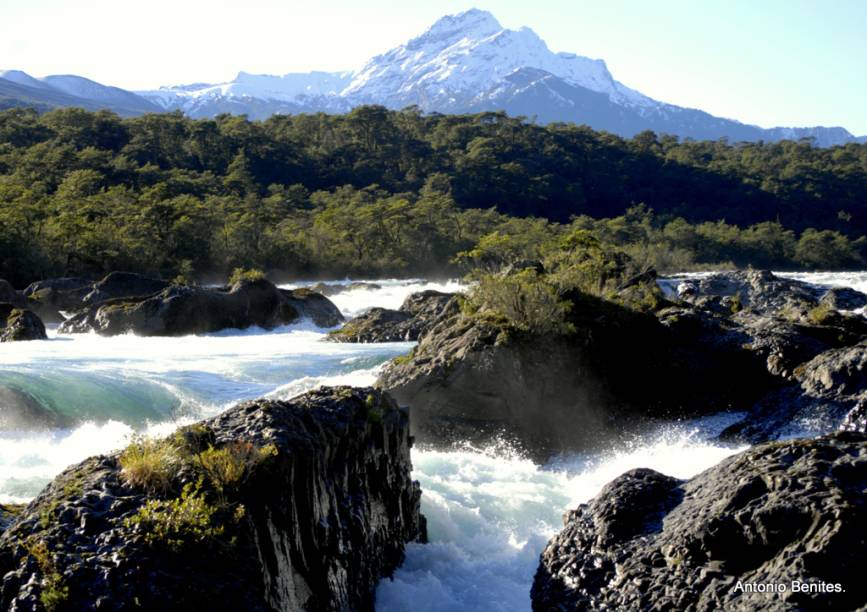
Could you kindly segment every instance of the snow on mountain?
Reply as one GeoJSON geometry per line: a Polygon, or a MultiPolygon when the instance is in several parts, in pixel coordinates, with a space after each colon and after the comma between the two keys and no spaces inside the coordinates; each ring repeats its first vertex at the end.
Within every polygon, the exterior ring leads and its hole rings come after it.
{"type": "Polygon", "coordinates": [[[505,30],[489,12],[473,9],[454,16],[443,17],[422,35],[382,55],[373,58],[361,69],[354,73],[352,83],[343,91],[343,95],[364,100],[390,99],[393,107],[398,102],[419,104],[422,108],[434,107],[441,102],[464,97],[472,98],[519,69],[532,68],[546,71],[568,82],[608,96],[617,103],[637,105],[651,105],[655,102],[615,81],[602,60],[595,60],[567,53],[553,53],[539,36],[529,28],[505,30]]]}

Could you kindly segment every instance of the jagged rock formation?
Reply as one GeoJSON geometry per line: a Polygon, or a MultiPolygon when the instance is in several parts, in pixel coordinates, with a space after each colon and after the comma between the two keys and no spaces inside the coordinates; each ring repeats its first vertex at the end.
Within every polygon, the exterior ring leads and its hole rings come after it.
{"type": "Polygon", "coordinates": [[[240,281],[230,288],[215,289],[187,286],[171,286],[144,298],[127,297],[97,301],[63,323],[60,328],[60,333],[82,333],[94,331],[102,335],[114,335],[132,332],[143,336],[175,336],[216,332],[223,329],[240,329],[257,326],[267,329],[295,322],[304,317],[310,318],[319,326],[331,327],[344,320],[336,306],[325,297],[305,289],[281,290],[265,279],[240,281]]]}
{"type": "Polygon", "coordinates": [[[864,343],[867,338],[867,322],[862,316],[839,311],[836,307],[851,311],[867,301],[867,295],[851,289],[824,289],[798,281],[781,278],[765,271],[748,270],[722,273],[681,282],[676,293],[698,316],[716,321],[716,329],[707,340],[709,348],[720,343],[739,344],[765,361],[768,370],[778,381],[776,387],[754,404],[740,407],[749,411],[747,418],[724,431],[723,439],[757,443],[793,433],[806,428],[816,431],[833,431],[844,416],[867,396],[867,378],[862,374],[864,343]]]}
{"type": "Polygon", "coordinates": [[[409,417],[388,396],[376,390],[341,387],[308,393],[286,402],[262,400],[239,405],[202,424],[181,431],[158,448],[171,449],[173,474],[169,482],[149,488],[120,470],[124,455],[93,457],[63,472],[10,523],[0,538],[0,609],[34,610],[50,602],[58,609],[117,609],[372,610],[375,585],[401,563],[405,543],[425,537],[424,519],[419,513],[420,489],[411,479],[409,417]],[[228,470],[206,471],[205,466],[233,466],[232,457],[242,457],[245,477],[229,487],[228,470]],[[159,515],[169,506],[171,521],[159,515]]]}
{"type": "Polygon", "coordinates": [[[852,610],[866,605],[861,569],[867,560],[863,523],[867,518],[867,435],[842,433],[816,439],[764,444],[730,458],[685,482],[645,469],[632,470],[611,482],[592,500],[565,515],[565,529],[552,539],[543,553],[532,590],[533,609],[538,611],[593,610],[784,610],[852,610]],[[785,592],[752,592],[756,585],[785,585],[785,592]]]}
{"type": "Polygon", "coordinates": [[[582,449],[607,443],[630,425],[649,419],[710,412],[725,409],[737,402],[753,402],[766,393],[773,383],[761,360],[735,342],[711,351],[691,333],[674,332],[654,318],[589,296],[575,294],[569,317],[576,332],[559,336],[518,333],[492,322],[463,313],[456,302],[450,302],[408,357],[390,363],[377,383],[394,395],[397,400],[412,407],[414,434],[424,443],[448,444],[469,439],[480,442],[505,434],[541,460],[558,451],[582,449]],[[728,384],[729,377],[740,380],[739,386],[728,384]]]}
{"type": "MultiPolygon", "coordinates": [[[[681,283],[678,301],[665,303],[652,315],[645,315],[581,294],[568,296],[575,304],[567,316],[576,330],[570,334],[541,336],[514,332],[491,320],[462,313],[457,301],[448,304],[428,325],[411,355],[388,364],[378,383],[414,410],[414,432],[422,442],[440,444],[469,439],[482,442],[505,433],[539,458],[564,450],[582,450],[593,444],[605,444],[621,430],[650,418],[691,416],[729,409],[748,412],[748,418],[724,431],[723,438],[756,443],[802,430],[805,423],[815,431],[834,431],[844,416],[867,394],[860,348],[867,337],[867,322],[860,316],[834,310],[829,303],[845,297],[801,282],[779,278],[770,273],[753,270],[720,274],[681,283]]],[[[391,313],[375,312],[347,324],[343,334],[372,340],[371,329],[397,329],[407,319],[391,313]]],[[[857,292],[845,292],[847,305],[861,301],[857,292]]]]}
{"type": "Polygon", "coordinates": [[[46,340],[47,336],[44,324],[36,314],[29,310],[16,307],[12,304],[0,303],[0,342],[36,340],[46,340]]]}
{"type": "Polygon", "coordinates": [[[412,294],[406,298],[399,310],[380,308],[373,308],[367,312],[350,320],[340,329],[330,333],[327,339],[338,342],[387,342],[416,341],[436,320],[455,295],[429,290],[412,294]]]}

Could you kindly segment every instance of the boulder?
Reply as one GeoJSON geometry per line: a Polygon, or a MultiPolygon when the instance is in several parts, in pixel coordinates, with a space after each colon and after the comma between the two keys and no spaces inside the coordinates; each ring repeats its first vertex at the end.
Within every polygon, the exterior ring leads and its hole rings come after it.
{"type": "Polygon", "coordinates": [[[333,325],[343,319],[338,310],[327,298],[305,290],[286,291],[280,290],[266,279],[239,282],[230,288],[215,289],[189,286],[172,286],[144,299],[114,299],[96,304],[72,317],[61,325],[60,333],[83,333],[94,331],[102,335],[133,333],[144,336],[177,336],[210,333],[225,329],[242,329],[254,326],[270,329],[295,322],[307,316],[319,325],[333,325]]]}
{"type": "Polygon", "coordinates": [[[829,350],[820,354],[808,362],[803,364],[794,372],[804,391],[813,396],[854,397],[867,392],[867,341],[854,346],[829,350]]]}
{"type": "Polygon", "coordinates": [[[587,610],[842,610],[863,609],[862,567],[867,560],[863,523],[867,518],[867,436],[855,433],[840,433],[816,439],[768,443],[738,454],[685,482],[645,469],[632,470],[611,482],[592,500],[565,514],[565,529],[552,539],[542,554],[531,592],[534,611],[587,610]]]}
{"type": "Polygon", "coordinates": [[[820,303],[836,310],[844,310],[849,311],[864,308],[867,304],[867,294],[848,287],[835,287],[828,290],[822,297],[820,303]]]}
{"type": "Polygon", "coordinates": [[[388,396],[374,390],[342,387],[312,392],[289,401],[255,401],[234,407],[220,415],[146,447],[137,442],[128,454],[93,457],[63,472],[0,535],[0,609],[29,610],[52,606],[56,609],[251,610],[373,610],[376,584],[401,564],[406,542],[425,539],[424,520],[419,511],[420,489],[411,478],[409,418],[388,396]],[[145,479],[132,457],[141,457],[145,447],[167,453],[168,479],[145,479]],[[236,466],[239,477],[232,480],[220,465],[236,466]]]}
{"type": "Polygon", "coordinates": [[[328,340],[340,342],[387,342],[416,341],[440,316],[455,295],[430,290],[412,294],[406,298],[399,310],[393,310],[381,308],[374,308],[348,322],[340,329],[329,333],[328,340]]]}
{"type": "Polygon", "coordinates": [[[761,314],[780,314],[787,311],[802,312],[817,305],[823,290],[804,282],[778,277],[769,271],[759,270],[742,270],[718,273],[704,277],[684,279],[677,287],[677,298],[695,306],[720,312],[732,312],[747,308],[761,314]]]}
{"type": "Polygon", "coordinates": [[[23,293],[27,300],[28,307],[36,313],[44,321],[50,323],[62,323],[66,318],[62,313],[71,313],[85,307],[84,298],[93,291],[94,283],[88,279],[72,277],[49,279],[35,282],[28,286],[23,293]]]}
{"type": "Polygon", "coordinates": [[[280,290],[283,301],[292,307],[298,312],[300,317],[309,319],[316,325],[320,327],[333,327],[344,321],[344,317],[334,303],[323,295],[310,290],[301,288],[293,290],[280,290]]]}
{"type": "Polygon", "coordinates": [[[130,298],[150,296],[169,287],[170,283],[163,280],[148,277],[135,273],[114,271],[110,273],[101,280],[93,285],[92,289],[83,299],[84,305],[93,305],[109,300],[120,298],[130,298]]]}
{"type": "Polygon", "coordinates": [[[0,303],[0,342],[39,340],[46,340],[47,336],[44,324],[36,314],[29,310],[18,308],[11,304],[5,303],[0,303]]]}
{"type": "Polygon", "coordinates": [[[360,290],[370,290],[381,289],[381,285],[372,282],[360,281],[356,281],[348,283],[328,283],[320,282],[308,287],[309,290],[325,296],[330,296],[349,291],[360,290]]]}

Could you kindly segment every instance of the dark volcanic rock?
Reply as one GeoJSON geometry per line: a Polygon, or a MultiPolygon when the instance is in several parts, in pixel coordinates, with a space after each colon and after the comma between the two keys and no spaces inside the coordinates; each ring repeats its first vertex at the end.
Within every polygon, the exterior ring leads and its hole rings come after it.
{"type": "Polygon", "coordinates": [[[60,327],[61,333],[82,333],[93,331],[103,335],[116,335],[130,332],[145,336],[176,336],[216,332],[223,329],[241,329],[257,326],[268,329],[294,322],[307,316],[319,325],[334,325],[343,319],[338,310],[328,299],[306,290],[282,291],[266,280],[241,281],[229,289],[215,289],[185,286],[173,286],[142,300],[120,298],[97,304],[67,320],[60,327]]]}
{"type": "Polygon", "coordinates": [[[94,305],[109,300],[121,298],[147,297],[170,287],[170,282],[151,278],[136,273],[122,272],[112,272],[94,285],[92,289],[83,299],[84,305],[94,305]]]}
{"type": "Polygon", "coordinates": [[[746,307],[760,314],[778,314],[788,309],[795,311],[802,311],[816,306],[823,291],[803,282],[778,277],[768,271],[756,270],[746,270],[719,273],[696,279],[685,279],[677,286],[677,298],[699,307],[720,312],[731,312],[746,307]]]}
{"type": "Polygon", "coordinates": [[[838,310],[855,310],[867,306],[867,295],[854,289],[846,287],[836,287],[828,290],[821,298],[821,303],[831,308],[838,310]]]}
{"type": "Polygon", "coordinates": [[[709,351],[707,342],[721,340],[715,319],[682,310],[663,324],[654,316],[637,313],[586,295],[574,295],[570,318],[576,332],[561,336],[535,336],[511,331],[485,320],[463,314],[457,306],[448,307],[407,359],[390,362],[377,383],[393,394],[398,401],[412,407],[414,434],[424,443],[445,444],[470,439],[481,442],[504,432],[540,458],[565,450],[579,450],[606,443],[628,425],[644,420],[710,412],[738,405],[751,405],[773,386],[762,360],[731,338],[709,351]]]}
{"type": "Polygon", "coordinates": [[[335,304],[324,296],[311,290],[301,288],[293,290],[280,290],[283,301],[295,309],[302,318],[308,318],[319,327],[333,327],[342,322],[344,318],[335,304]]]}
{"type": "Polygon", "coordinates": [[[50,323],[60,323],[66,319],[61,313],[71,313],[84,307],[84,299],[93,289],[94,282],[83,278],[68,277],[38,281],[31,284],[23,292],[27,300],[28,307],[36,313],[44,321],[50,323]]]}
{"type": "Polygon", "coordinates": [[[387,342],[416,341],[442,314],[455,295],[431,290],[410,294],[398,310],[375,308],[349,321],[340,329],[330,333],[328,340],[340,342],[387,342]]]}
{"type": "Polygon", "coordinates": [[[867,516],[867,435],[843,433],[811,440],[796,440],[759,446],[728,459],[684,483],[649,470],[632,470],[607,485],[597,497],[564,516],[565,529],[550,542],[543,554],[531,592],[534,611],[595,610],[852,610],[867,604],[862,575],[867,556],[867,537],[863,526],[867,516]],[[785,584],[786,592],[748,592],[751,584],[785,584]],[[795,590],[795,581],[830,585],[831,592],[795,590]]]}
{"type": "MultiPolygon", "coordinates": [[[[197,459],[189,460],[164,494],[150,494],[125,482],[116,456],[93,457],[67,470],[46,488],[0,536],[0,609],[30,610],[41,608],[40,602],[52,597],[59,609],[242,610],[373,610],[376,582],[393,572],[402,561],[405,543],[424,537],[424,521],[419,512],[420,489],[411,479],[410,444],[407,416],[389,397],[375,390],[344,387],[312,392],[286,402],[259,401],[243,404],[175,436],[173,444],[196,449],[258,448],[271,449],[236,488],[220,491],[206,486],[193,496],[215,505],[217,513],[204,520],[205,536],[182,532],[173,539],[127,520],[146,506],[152,509],[179,495],[182,482],[197,482],[197,459]]],[[[203,511],[189,510],[201,520],[203,511]]]]}
{"type": "Polygon", "coordinates": [[[36,314],[29,310],[18,308],[11,304],[5,303],[0,303],[0,342],[39,340],[46,340],[47,336],[44,324],[36,314]]]}
{"type": "Polygon", "coordinates": [[[867,343],[861,343],[855,346],[830,350],[817,356],[797,369],[795,374],[805,392],[814,396],[832,396],[836,397],[855,396],[867,392],[867,343]]]}
{"type": "Polygon", "coordinates": [[[348,291],[359,290],[371,290],[380,289],[381,285],[371,282],[359,281],[343,284],[339,283],[326,283],[320,282],[308,287],[309,290],[326,296],[334,295],[348,291]]]}

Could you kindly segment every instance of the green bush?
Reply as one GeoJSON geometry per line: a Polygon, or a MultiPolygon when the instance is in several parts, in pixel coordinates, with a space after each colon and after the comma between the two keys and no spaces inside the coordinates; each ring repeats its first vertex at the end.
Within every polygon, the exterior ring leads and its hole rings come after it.
{"type": "Polygon", "coordinates": [[[145,542],[151,547],[163,547],[176,552],[187,547],[212,541],[224,533],[224,526],[217,523],[214,518],[219,509],[215,506],[208,503],[202,490],[202,481],[196,484],[189,483],[184,486],[180,497],[167,500],[149,500],[134,516],[127,518],[125,522],[128,527],[141,527],[145,542]]]}
{"type": "Polygon", "coordinates": [[[139,436],[122,452],[119,458],[119,462],[121,469],[121,476],[128,485],[146,490],[151,493],[164,493],[170,490],[173,480],[183,460],[182,453],[174,437],[163,439],[152,439],[139,436]]]}
{"type": "Polygon", "coordinates": [[[24,546],[28,553],[35,561],[43,577],[40,595],[40,601],[48,612],[52,612],[58,609],[68,600],[69,592],[68,586],[64,584],[63,579],[54,562],[50,551],[45,541],[41,539],[32,539],[25,542],[24,546]]]}
{"type": "Polygon", "coordinates": [[[252,269],[236,268],[230,277],[229,282],[230,285],[234,285],[241,282],[251,282],[261,280],[266,278],[265,273],[257,269],[252,269]]]}
{"type": "Polygon", "coordinates": [[[263,447],[258,447],[247,441],[233,441],[221,447],[210,447],[195,455],[194,461],[217,495],[221,507],[229,507],[228,495],[238,490],[249,478],[257,466],[264,460],[277,454],[277,448],[273,445],[267,445],[263,447]]]}
{"type": "Polygon", "coordinates": [[[550,284],[545,276],[538,274],[535,270],[529,269],[512,274],[504,275],[483,275],[470,293],[469,300],[474,304],[475,316],[491,321],[501,317],[512,327],[521,331],[544,334],[563,334],[572,331],[571,325],[566,321],[566,315],[571,307],[571,303],[560,299],[556,288],[550,284]]]}

